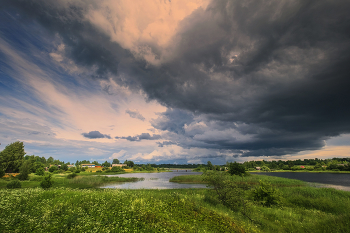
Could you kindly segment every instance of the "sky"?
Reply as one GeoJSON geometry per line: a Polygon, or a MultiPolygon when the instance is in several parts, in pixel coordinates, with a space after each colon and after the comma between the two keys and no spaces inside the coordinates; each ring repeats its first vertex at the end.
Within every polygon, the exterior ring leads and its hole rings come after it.
{"type": "Polygon", "coordinates": [[[217,164],[255,160],[287,160],[317,158],[350,157],[350,4],[348,0],[319,1],[299,0],[282,1],[278,0],[156,0],[152,1],[84,0],[2,0],[0,6],[0,150],[14,141],[24,141],[26,154],[55,158],[67,162],[86,160],[102,162],[116,158],[122,161],[131,160],[137,163],[165,163],[178,164],[211,162],[217,164]]]}

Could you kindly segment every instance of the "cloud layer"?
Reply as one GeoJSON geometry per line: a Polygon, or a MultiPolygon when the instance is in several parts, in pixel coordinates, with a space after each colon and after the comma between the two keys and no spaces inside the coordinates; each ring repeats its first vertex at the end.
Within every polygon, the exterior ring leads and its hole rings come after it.
{"type": "Polygon", "coordinates": [[[99,131],[91,131],[88,133],[82,133],[82,135],[86,138],[93,139],[106,138],[111,139],[110,135],[100,133],[99,131]]]}
{"type": "MultiPolygon", "coordinates": [[[[133,141],[164,139],[164,142],[158,142],[159,147],[176,146],[186,149],[197,148],[217,151],[216,156],[279,156],[323,148],[326,140],[339,135],[350,133],[350,94],[348,90],[350,69],[350,2],[345,0],[325,1],[307,1],[303,0],[283,1],[276,0],[246,1],[219,0],[210,2],[204,1],[194,1],[192,5],[186,3],[182,9],[173,1],[159,3],[157,11],[154,4],[132,3],[108,1],[72,1],[68,0],[54,1],[35,0],[31,1],[12,0],[0,3],[5,11],[19,13],[23,24],[34,22],[52,37],[58,37],[62,44],[58,53],[52,55],[59,62],[67,59],[80,69],[89,70],[84,74],[97,80],[111,80],[120,87],[125,87],[133,93],[141,93],[148,101],[155,100],[169,109],[150,122],[159,133],[152,136],[147,133],[115,138],[133,141]]],[[[127,109],[125,113],[131,117],[142,121],[146,119],[141,113],[127,109]]],[[[109,138],[95,130],[82,135],[89,138],[109,138]]],[[[111,95],[110,87],[106,85],[105,91],[111,95]]],[[[73,68],[65,66],[71,73],[73,68]]]]}
{"type": "Polygon", "coordinates": [[[148,133],[142,133],[142,134],[134,136],[120,137],[115,137],[115,139],[125,139],[129,141],[133,141],[150,140],[156,140],[161,139],[161,136],[156,134],[153,134],[152,136],[148,133]]]}

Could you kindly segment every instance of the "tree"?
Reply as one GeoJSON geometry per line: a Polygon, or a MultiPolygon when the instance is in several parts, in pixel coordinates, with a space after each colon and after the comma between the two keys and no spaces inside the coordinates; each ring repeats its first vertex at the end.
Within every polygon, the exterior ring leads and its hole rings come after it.
{"type": "Polygon", "coordinates": [[[207,163],[207,169],[209,170],[213,170],[213,166],[211,162],[209,160],[207,163]]]}
{"type": "Polygon", "coordinates": [[[104,161],[106,162],[102,163],[102,166],[106,167],[110,167],[111,165],[108,161],[104,161]]]}
{"type": "Polygon", "coordinates": [[[50,171],[51,173],[59,169],[55,166],[51,166],[49,169],[49,173],[50,171]]]}
{"type": "Polygon", "coordinates": [[[40,176],[44,176],[45,172],[44,168],[40,168],[36,169],[36,170],[35,174],[40,176]]]}
{"type": "Polygon", "coordinates": [[[68,169],[68,165],[66,164],[62,164],[64,165],[61,165],[60,169],[64,170],[65,171],[69,170],[68,169]]]}
{"type": "Polygon", "coordinates": [[[54,158],[53,157],[49,157],[47,160],[48,165],[52,164],[54,162],[54,158]]]}
{"type": "Polygon", "coordinates": [[[53,182],[52,182],[51,178],[51,174],[48,174],[48,175],[44,177],[44,179],[40,184],[41,187],[45,189],[47,189],[51,187],[52,187],[53,182]]]}
{"type": "Polygon", "coordinates": [[[4,150],[0,152],[0,167],[2,167],[5,171],[10,173],[14,172],[18,172],[23,162],[25,153],[24,148],[23,142],[21,142],[17,141],[6,146],[4,150]]]}
{"type": "Polygon", "coordinates": [[[113,164],[119,164],[121,162],[117,159],[113,159],[112,165],[113,164]]]}
{"type": "Polygon", "coordinates": [[[127,164],[128,167],[134,167],[134,163],[135,162],[126,160],[125,162],[124,160],[124,164],[127,164]]]}
{"type": "Polygon", "coordinates": [[[0,178],[1,178],[5,175],[5,171],[0,167],[0,178]]]}
{"type": "Polygon", "coordinates": [[[30,173],[31,166],[31,162],[29,161],[25,161],[22,165],[19,170],[20,172],[20,174],[18,176],[19,180],[28,180],[28,177],[30,173]]]}
{"type": "Polygon", "coordinates": [[[98,166],[100,166],[100,165],[97,161],[93,161],[92,164],[94,164],[98,166]]]}
{"type": "Polygon", "coordinates": [[[229,165],[228,172],[232,175],[236,175],[243,176],[245,173],[245,169],[243,165],[239,163],[236,162],[232,163],[233,162],[229,163],[229,165]]]}

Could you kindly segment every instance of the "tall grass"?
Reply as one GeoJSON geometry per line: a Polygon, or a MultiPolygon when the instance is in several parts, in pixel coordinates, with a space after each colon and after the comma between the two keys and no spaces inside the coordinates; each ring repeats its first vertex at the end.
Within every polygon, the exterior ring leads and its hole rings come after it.
{"type": "MultiPolygon", "coordinates": [[[[73,188],[81,188],[79,189],[88,188],[96,188],[108,183],[127,182],[134,182],[140,180],[140,178],[130,178],[120,177],[114,176],[116,177],[98,176],[83,176],[79,175],[71,179],[67,179],[68,175],[60,174],[54,174],[52,178],[53,182],[53,187],[56,188],[62,187],[73,188]]],[[[37,176],[31,173],[30,180],[25,181],[21,181],[22,188],[33,188],[40,187],[40,183],[43,179],[43,176],[37,176]]],[[[6,188],[7,184],[15,178],[7,178],[5,179],[0,179],[0,188],[6,188]]]]}
{"type": "Polygon", "coordinates": [[[206,183],[208,182],[204,181],[202,176],[200,175],[184,175],[182,176],[176,176],[172,178],[169,180],[170,182],[185,183],[206,183]]]}
{"type": "MultiPolygon", "coordinates": [[[[251,229],[255,229],[254,226],[260,231],[265,232],[350,232],[350,192],[343,191],[327,188],[320,188],[310,187],[307,183],[302,181],[277,177],[252,175],[247,177],[243,177],[235,176],[229,177],[231,181],[237,184],[247,183],[250,187],[245,193],[246,207],[245,214],[249,215],[249,218],[238,212],[234,212],[234,216],[237,221],[251,229]],[[260,180],[268,182],[276,189],[281,199],[278,205],[270,207],[265,207],[256,202],[251,198],[253,190],[258,186],[260,180]]],[[[204,200],[208,205],[217,206],[223,203],[218,199],[214,190],[207,190],[204,200]]],[[[200,175],[195,176],[179,177],[173,181],[180,182],[196,182],[204,177],[200,175]]]]}
{"type": "Polygon", "coordinates": [[[236,225],[233,218],[200,205],[193,200],[192,196],[174,190],[168,191],[150,190],[77,190],[60,188],[46,191],[39,189],[27,189],[19,191],[0,190],[0,228],[5,232],[101,232],[242,232],[242,228],[236,225]]]}

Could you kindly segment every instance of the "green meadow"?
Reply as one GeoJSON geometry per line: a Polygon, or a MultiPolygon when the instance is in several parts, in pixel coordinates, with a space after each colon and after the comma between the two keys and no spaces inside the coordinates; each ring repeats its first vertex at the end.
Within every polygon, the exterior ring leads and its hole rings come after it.
{"type": "Polygon", "coordinates": [[[41,178],[31,175],[30,181],[21,181],[22,188],[16,189],[6,189],[3,183],[10,180],[1,179],[0,194],[0,226],[1,232],[350,232],[350,192],[341,191],[333,189],[310,187],[307,183],[300,181],[275,177],[254,175],[246,176],[230,176],[222,172],[212,176],[196,175],[173,177],[172,182],[217,184],[224,180],[225,186],[221,187],[224,195],[215,189],[130,190],[106,189],[94,188],[106,182],[127,182],[136,180],[122,180],[114,177],[105,178],[101,176],[78,176],[68,180],[66,176],[57,174],[53,178],[54,183],[51,189],[43,189],[34,183],[41,178]],[[259,192],[273,197],[274,202],[270,205],[263,201],[254,199],[259,192]]]}

